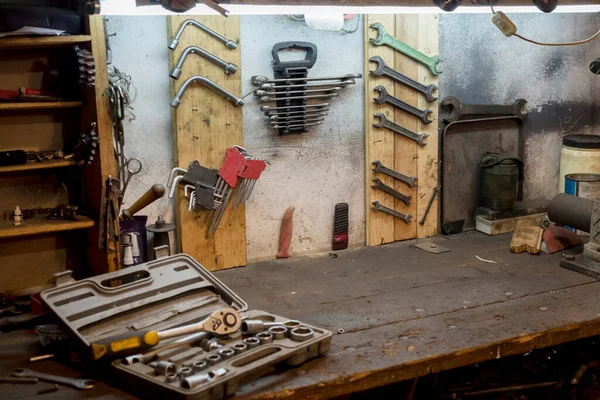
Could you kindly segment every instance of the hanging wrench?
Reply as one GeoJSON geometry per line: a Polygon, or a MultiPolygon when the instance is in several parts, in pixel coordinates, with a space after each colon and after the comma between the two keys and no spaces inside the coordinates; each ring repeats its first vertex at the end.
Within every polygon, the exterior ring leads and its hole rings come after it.
{"type": "Polygon", "coordinates": [[[374,117],[378,118],[379,122],[371,124],[375,127],[381,128],[384,127],[393,131],[416,142],[420,146],[424,146],[428,143],[423,142],[429,135],[425,133],[421,134],[418,134],[401,126],[390,120],[382,113],[374,113],[374,117]]]}
{"type": "Polygon", "coordinates": [[[309,126],[320,125],[323,123],[321,122],[313,122],[309,123],[305,123],[292,125],[275,125],[271,127],[274,129],[288,129],[303,128],[309,126]]]}
{"type": "Polygon", "coordinates": [[[285,94],[283,95],[294,94],[321,93],[325,92],[330,93],[338,92],[343,88],[339,87],[330,87],[332,88],[316,89],[303,90],[291,91],[276,91],[256,90],[254,93],[255,96],[261,96],[274,95],[285,94]]]}
{"type": "Polygon", "coordinates": [[[84,390],[92,389],[95,383],[95,380],[85,379],[77,379],[42,373],[23,368],[24,369],[18,369],[13,372],[12,376],[16,377],[31,378],[37,378],[42,381],[50,382],[72,387],[77,389],[84,390]]]}
{"type": "Polygon", "coordinates": [[[329,93],[331,94],[313,95],[300,96],[288,97],[284,96],[276,97],[264,96],[259,99],[263,102],[279,101],[286,100],[308,99],[325,98],[339,97],[339,93],[329,93]]]}
{"type": "Polygon", "coordinates": [[[277,85],[270,83],[266,83],[258,87],[258,89],[262,90],[279,89],[300,88],[304,87],[309,88],[323,87],[338,86],[344,87],[355,84],[355,81],[351,79],[347,80],[344,80],[340,82],[327,83],[317,84],[304,84],[282,85],[277,85]]]}
{"type": "Polygon", "coordinates": [[[523,99],[517,99],[514,104],[502,105],[487,105],[469,104],[461,103],[459,99],[453,96],[443,98],[441,105],[450,108],[451,114],[443,119],[444,121],[449,123],[459,120],[462,116],[483,115],[513,115],[523,119],[527,118],[527,113],[524,112],[524,107],[527,101],[523,99]]]}
{"type": "Polygon", "coordinates": [[[385,64],[384,60],[378,56],[374,56],[368,61],[377,63],[377,67],[374,71],[369,71],[371,75],[379,77],[380,76],[385,76],[414,90],[424,95],[429,102],[433,102],[438,99],[433,94],[433,92],[438,90],[437,86],[432,84],[424,85],[393,69],[385,64]]]}
{"type": "Polygon", "coordinates": [[[318,118],[313,117],[313,118],[296,119],[286,120],[270,121],[271,126],[272,125],[284,125],[299,124],[306,123],[319,122],[324,121],[324,118],[318,118]]]}
{"type": "Polygon", "coordinates": [[[417,177],[412,177],[404,175],[384,166],[379,160],[377,160],[372,162],[373,167],[372,171],[385,174],[406,184],[411,188],[414,188],[416,185],[417,177]]]}
{"type": "Polygon", "coordinates": [[[265,76],[251,76],[251,83],[256,86],[262,85],[266,83],[278,83],[293,82],[324,81],[335,80],[344,81],[353,79],[362,78],[362,74],[358,73],[353,73],[342,76],[335,77],[331,77],[297,78],[290,78],[272,79],[265,76]]]}
{"type": "Polygon", "coordinates": [[[403,194],[397,191],[391,187],[385,184],[378,178],[374,178],[373,181],[376,184],[371,186],[373,189],[377,189],[389,194],[398,199],[402,201],[408,206],[411,204],[412,197],[403,194]]]}
{"type": "Polygon", "coordinates": [[[379,97],[373,99],[377,104],[381,104],[388,103],[399,109],[417,117],[425,124],[428,124],[432,122],[430,118],[433,112],[429,109],[421,110],[415,107],[410,105],[399,99],[390,95],[387,91],[384,86],[378,86],[373,89],[379,93],[379,97]]]}
{"type": "Polygon", "coordinates": [[[328,115],[328,113],[326,112],[314,113],[306,113],[302,112],[304,113],[299,113],[293,114],[295,113],[270,115],[269,118],[271,121],[282,120],[297,119],[301,119],[309,117],[319,117],[328,115]]]}
{"type": "Polygon", "coordinates": [[[263,112],[275,111],[295,109],[301,109],[299,110],[310,109],[315,108],[320,109],[324,107],[327,107],[331,104],[327,103],[322,103],[318,104],[313,104],[299,105],[279,107],[274,107],[265,105],[260,107],[260,110],[263,112]]]}
{"type": "Polygon", "coordinates": [[[377,201],[373,201],[372,203],[373,209],[384,212],[402,220],[406,223],[409,224],[411,221],[412,215],[408,214],[403,214],[382,205],[377,201]]]}
{"type": "Polygon", "coordinates": [[[385,29],[381,23],[374,23],[369,27],[377,31],[377,38],[370,38],[371,43],[378,46],[381,45],[386,45],[428,67],[432,74],[438,76],[441,72],[438,67],[440,60],[439,56],[428,56],[392,36],[385,31],[385,29]]]}

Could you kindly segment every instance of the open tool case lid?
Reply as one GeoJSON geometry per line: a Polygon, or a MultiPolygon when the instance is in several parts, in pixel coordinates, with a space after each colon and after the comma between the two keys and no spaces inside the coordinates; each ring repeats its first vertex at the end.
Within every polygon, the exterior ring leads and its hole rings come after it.
{"type": "Polygon", "coordinates": [[[109,337],[134,331],[151,329],[158,330],[177,327],[200,321],[216,310],[226,307],[231,307],[241,312],[247,310],[247,303],[226,286],[195,260],[186,254],[179,254],[174,256],[162,258],[115,272],[105,274],[49,289],[41,293],[41,298],[46,305],[64,325],[88,347],[90,343],[109,337]]]}

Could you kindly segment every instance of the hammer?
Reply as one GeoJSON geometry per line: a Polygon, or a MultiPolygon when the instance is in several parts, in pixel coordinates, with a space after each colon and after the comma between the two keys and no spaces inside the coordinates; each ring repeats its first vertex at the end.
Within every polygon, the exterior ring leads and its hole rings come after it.
{"type": "Polygon", "coordinates": [[[163,185],[159,184],[155,184],[146,192],[130,207],[122,210],[121,219],[132,219],[135,214],[143,209],[155,201],[163,197],[165,193],[165,189],[163,185]]]}

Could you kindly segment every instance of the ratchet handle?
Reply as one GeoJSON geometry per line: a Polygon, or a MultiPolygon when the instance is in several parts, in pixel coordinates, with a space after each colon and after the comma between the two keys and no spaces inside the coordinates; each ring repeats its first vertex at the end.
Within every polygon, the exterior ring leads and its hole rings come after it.
{"type": "Polygon", "coordinates": [[[165,193],[165,189],[163,185],[159,184],[155,184],[145,193],[129,208],[122,211],[122,219],[132,219],[135,214],[155,201],[163,197],[165,193]]]}
{"type": "Polygon", "coordinates": [[[137,354],[157,345],[160,341],[160,336],[156,330],[147,330],[149,331],[128,332],[123,334],[110,337],[103,339],[91,344],[92,356],[94,360],[104,359],[111,360],[125,356],[137,354]]]}

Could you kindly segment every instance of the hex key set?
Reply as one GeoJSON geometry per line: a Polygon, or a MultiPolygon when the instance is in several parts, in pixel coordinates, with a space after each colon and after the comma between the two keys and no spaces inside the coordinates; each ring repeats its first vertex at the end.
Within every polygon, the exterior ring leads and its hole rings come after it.
{"type": "Polygon", "coordinates": [[[120,386],[139,396],[155,398],[199,399],[220,399],[233,395],[241,384],[266,374],[276,365],[296,366],[328,352],[332,335],[330,331],[299,321],[258,310],[249,310],[246,302],[188,255],[178,254],[131,267],[127,269],[90,278],[53,288],[42,293],[43,302],[89,353],[91,358],[102,358],[112,362],[108,366],[120,386]],[[163,338],[159,343],[149,340],[153,333],[163,338]]]}
{"type": "Polygon", "coordinates": [[[324,121],[329,112],[329,99],[339,97],[341,91],[348,86],[355,84],[355,79],[363,77],[358,73],[348,74],[343,76],[321,77],[309,77],[308,72],[313,66],[317,59],[317,48],[314,44],[307,42],[281,42],[275,44],[272,49],[274,79],[263,76],[252,76],[251,83],[258,88],[252,92],[263,103],[275,103],[275,106],[263,105],[261,108],[271,128],[278,131],[282,135],[306,132],[312,126],[321,125],[324,121]],[[291,49],[297,49],[306,51],[305,59],[292,61],[282,61],[279,52],[291,49]],[[317,100],[318,104],[309,104],[313,100],[317,100]]]}

